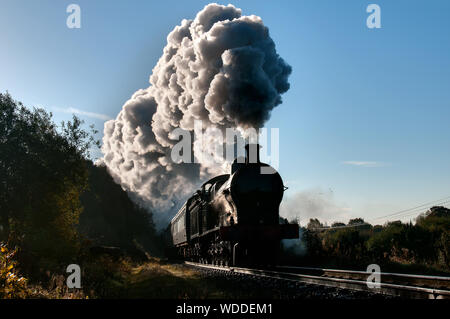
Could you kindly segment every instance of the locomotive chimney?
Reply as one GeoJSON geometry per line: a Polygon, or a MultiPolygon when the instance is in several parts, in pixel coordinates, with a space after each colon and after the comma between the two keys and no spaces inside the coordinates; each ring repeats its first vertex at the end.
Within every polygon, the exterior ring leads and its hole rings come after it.
{"type": "Polygon", "coordinates": [[[248,144],[245,146],[246,152],[246,164],[253,163],[260,163],[260,157],[259,150],[261,146],[258,144],[248,144]]]}

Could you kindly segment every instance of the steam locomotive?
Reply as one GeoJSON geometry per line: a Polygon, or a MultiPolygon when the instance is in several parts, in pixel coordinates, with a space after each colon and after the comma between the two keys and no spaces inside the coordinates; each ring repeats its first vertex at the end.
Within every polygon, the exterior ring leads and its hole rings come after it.
{"type": "Polygon", "coordinates": [[[178,250],[178,254],[184,259],[204,263],[219,265],[269,265],[276,262],[281,239],[298,238],[299,230],[297,224],[279,224],[279,208],[285,189],[282,179],[278,172],[267,164],[259,162],[259,144],[246,144],[246,158],[236,158],[232,164],[230,174],[217,176],[204,183],[184,204],[172,220],[170,225],[173,245],[178,250]]]}

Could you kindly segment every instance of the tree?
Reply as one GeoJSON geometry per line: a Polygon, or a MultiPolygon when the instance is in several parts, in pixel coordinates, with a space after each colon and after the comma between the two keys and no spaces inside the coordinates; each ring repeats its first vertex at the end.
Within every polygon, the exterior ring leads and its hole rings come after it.
{"type": "Polygon", "coordinates": [[[313,219],[311,218],[307,225],[307,229],[310,230],[322,228],[325,226],[316,218],[313,219]]]}
{"type": "Polygon", "coordinates": [[[360,225],[365,224],[365,223],[364,219],[360,218],[353,218],[355,219],[350,219],[348,223],[348,225],[360,225]]]}
{"type": "Polygon", "coordinates": [[[9,94],[0,94],[0,222],[2,230],[0,239],[22,247],[22,251],[26,251],[31,259],[40,256],[63,259],[73,255],[77,247],[77,238],[76,225],[82,209],[79,197],[87,187],[88,177],[85,159],[92,144],[96,143],[91,134],[82,129],[83,122],[74,116],[72,122],[62,123],[60,128],[53,123],[51,114],[42,109],[28,109],[19,102],[14,101],[9,94]]]}
{"type": "Polygon", "coordinates": [[[333,223],[332,223],[331,227],[341,227],[346,225],[345,223],[339,222],[335,222],[333,223]]]}

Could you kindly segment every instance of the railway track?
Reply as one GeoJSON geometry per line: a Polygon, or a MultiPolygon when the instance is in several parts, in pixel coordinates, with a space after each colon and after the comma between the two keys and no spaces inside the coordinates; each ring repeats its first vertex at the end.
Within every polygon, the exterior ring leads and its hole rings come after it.
{"type": "Polygon", "coordinates": [[[291,281],[343,289],[347,289],[407,298],[428,299],[450,299],[450,277],[428,276],[391,273],[380,273],[381,277],[381,282],[378,288],[369,288],[367,284],[367,279],[370,274],[366,272],[346,270],[328,269],[305,267],[279,266],[272,269],[256,269],[237,267],[226,267],[185,261],[187,265],[200,268],[227,271],[234,273],[273,279],[291,281]]]}

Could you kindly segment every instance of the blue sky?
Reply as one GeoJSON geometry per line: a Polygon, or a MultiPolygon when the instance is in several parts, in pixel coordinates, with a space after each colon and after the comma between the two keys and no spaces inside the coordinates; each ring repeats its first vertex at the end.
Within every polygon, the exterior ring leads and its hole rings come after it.
{"type": "MultiPolygon", "coordinates": [[[[283,104],[276,108],[266,126],[280,128],[280,172],[289,187],[287,198],[304,191],[326,196],[336,210],[336,219],[361,216],[370,219],[450,195],[450,34],[450,1],[235,1],[231,3],[243,10],[243,14],[261,16],[277,46],[278,53],[292,66],[291,88],[283,97],[283,104]],[[376,2],[381,8],[381,29],[367,29],[366,24],[366,6],[376,2]]],[[[124,103],[137,89],[147,87],[150,74],[162,52],[168,33],[184,18],[193,18],[209,1],[121,1],[80,0],[64,1],[0,0],[0,92],[8,91],[17,99],[31,106],[43,106],[53,112],[57,121],[70,119],[72,109],[83,110],[81,117],[102,131],[105,118],[115,118],[124,103]],[[82,29],[67,29],[66,24],[66,8],[72,2],[81,6],[82,29]]],[[[405,221],[415,216],[404,216],[405,221]]]]}

